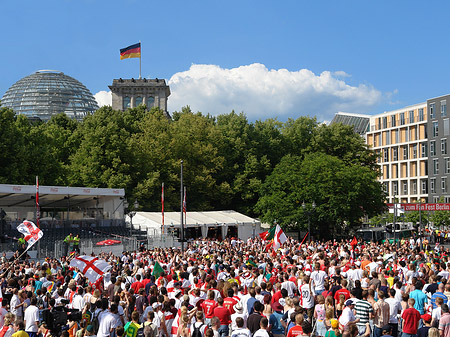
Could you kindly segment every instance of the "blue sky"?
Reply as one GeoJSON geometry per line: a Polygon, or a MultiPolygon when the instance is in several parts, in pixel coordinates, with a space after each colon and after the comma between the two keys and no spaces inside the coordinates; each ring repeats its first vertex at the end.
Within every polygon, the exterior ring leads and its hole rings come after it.
{"type": "Polygon", "coordinates": [[[189,104],[193,110],[216,115],[234,110],[246,112],[250,120],[273,118],[284,120],[305,115],[315,115],[321,120],[331,120],[336,111],[373,114],[425,101],[429,98],[450,93],[450,44],[448,40],[450,29],[448,17],[450,3],[445,1],[197,1],[105,1],[84,0],[30,1],[2,1],[0,26],[2,33],[0,97],[19,79],[40,69],[56,69],[74,77],[86,85],[102,104],[108,103],[108,86],[114,78],[138,77],[139,59],[119,60],[119,49],[142,40],[142,76],[168,79],[173,94],[169,98],[169,112],[189,104]]]}

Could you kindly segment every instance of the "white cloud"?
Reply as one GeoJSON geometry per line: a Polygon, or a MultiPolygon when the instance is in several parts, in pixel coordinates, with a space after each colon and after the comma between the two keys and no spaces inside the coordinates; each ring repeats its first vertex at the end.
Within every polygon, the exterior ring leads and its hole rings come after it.
{"type": "Polygon", "coordinates": [[[100,107],[107,105],[111,106],[112,104],[112,98],[111,91],[98,91],[94,96],[95,99],[100,107]]]}
{"type": "Polygon", "coordinates": [[[302,69],[298,71],[288,71],[287,69],[269,70],[262,64],[256,63],[231,69],[225,69],[215,65],[192,65],[189,70],[174,74],[170,79],[171,95],[168,103],[170,111],[180,111],[183,106],[189,105],[193,111],[199,111],[216,115],[230,112],[234,109],[237,113],[243,111],[251,119],[264,119],[274,117],[284,120],[290,117],[295,118],[304,115],[317,116],[319,120],[331,120],[336,112],[343,111],[358,113],[367,113],[376,105],[385,99],[384,95],[370,85],[362,84],[354,86],[348,84],[342,79],[351,76],[342,71],[333,72],[325,71],[318,75],[307,69],[302,69]]]}

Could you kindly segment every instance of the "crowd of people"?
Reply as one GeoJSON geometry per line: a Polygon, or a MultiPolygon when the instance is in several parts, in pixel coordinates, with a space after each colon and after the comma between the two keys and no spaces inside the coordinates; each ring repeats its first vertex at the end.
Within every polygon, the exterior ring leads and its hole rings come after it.
{"type": "Polygon", "coordinates": [[[437,243],[432,250],[425,250],[420,239],[415,239],[397,248],[387,242],[383,244],[348,241],[314,241],[301,244],[290,237],[276,252],[258,237],[244,241],[234,238],[222,240],[200,239],[189,243],[185,251],[174,248],[157,248],[131,252],[123,252],[121,256],[103,253],[97,257],[108,262],[112,269],[93,285],[79,269],[70,266],[70,257],[48,258],[43,262],[1,259],[0,273],[3,298],[0,313],[0,337],[19,336],[81,336],[219,337],[294,337],[298,336],[349,337],[413,336],[424,337],[450,337],[450,316],[448,302],[450,298],[450,272],[449,251],[437,243]]]}

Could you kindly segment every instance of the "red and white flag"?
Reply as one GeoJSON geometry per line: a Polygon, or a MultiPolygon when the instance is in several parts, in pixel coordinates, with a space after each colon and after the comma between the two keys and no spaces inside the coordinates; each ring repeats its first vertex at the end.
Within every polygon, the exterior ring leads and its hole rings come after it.
{"type": "Polygon", "coordinates": [[[111,269],[111,265],[109,265],[106,261],[98,259],[97,257],[87,256],[81,256],[71,259],[70,266],[78,268],[89,280],[92,283],[94,283],[108,271],[111,269]]]}
{"type": "Polygon", "coordinates": [[[286,242],[287,238],[286,236],[279,225],[276,226],[276,227],[273,245],[273,249],[276,251],[280,248],[283,243],[286,242]]]}
{"type": "Polygon", "coordinates": [[[28,245],[27,249],[31,248],[43,235],[43,233],[34,223],[30,221],[24,220],[19,226],[18,224],[17,230],[25,236],[24,239],[27,241],[28,245]]]}
{"type": "Polygon", "coordinates": [[[2,302],[3,298],[1,288],[0,289],[0,309],[2,306],[2,302]]]}

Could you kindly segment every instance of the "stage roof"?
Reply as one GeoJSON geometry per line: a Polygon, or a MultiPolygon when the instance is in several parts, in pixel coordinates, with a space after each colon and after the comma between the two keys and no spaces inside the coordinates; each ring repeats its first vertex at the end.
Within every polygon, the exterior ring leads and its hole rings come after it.
{"type": "MultiPolygon", "coordinates": [[[[67,208],[69,204],[71,208],[96,199],[97,198],[106,199],[111,198],[124,197],[125,193],[124,189],[95,188],[81,187],[42,186],[39,186],[39,204],[41,209],[50,208],[67,208]]],[[[13,207],[35,207],[36,185],[14,185],[0,184],[0,207],[4,208],[13,207]]]]}

